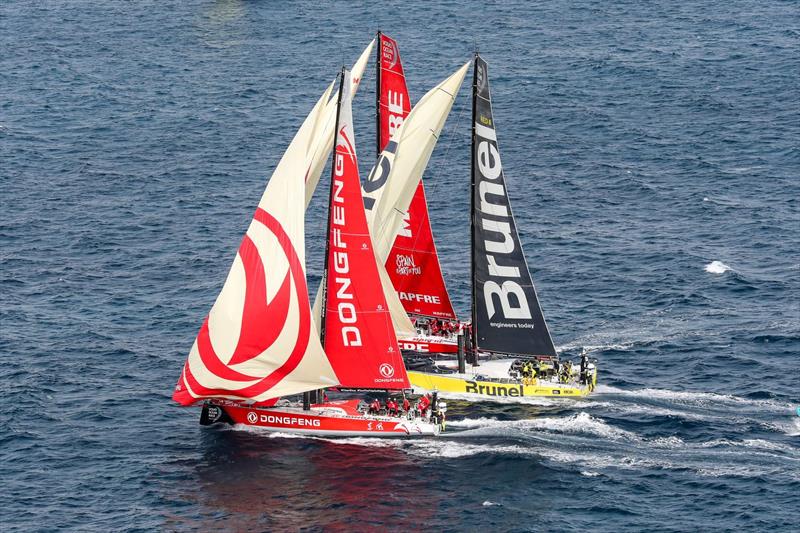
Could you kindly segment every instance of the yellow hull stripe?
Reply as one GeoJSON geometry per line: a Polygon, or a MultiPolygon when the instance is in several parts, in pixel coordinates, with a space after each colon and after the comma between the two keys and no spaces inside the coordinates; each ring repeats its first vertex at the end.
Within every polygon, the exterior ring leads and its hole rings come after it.
{"type": "Polygon", "coordinates": [[[555,385],[544,383],[525,384],[521,383],[501,383],[489,381],[468,380],[460,378],[437,374],[432,374],[413,371],[408,371],[408,376],[412,386],[432,391],[448,392],[464,394],[471,394],[500,397],[585,397],[590,393],[596,383],[596,374],[591,388],[571,385],[555,385]]]}

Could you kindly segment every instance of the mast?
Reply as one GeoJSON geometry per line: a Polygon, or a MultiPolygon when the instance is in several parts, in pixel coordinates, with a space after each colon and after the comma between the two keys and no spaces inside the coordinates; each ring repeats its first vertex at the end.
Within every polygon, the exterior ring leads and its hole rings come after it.
{"type": "MultiPolygon", "coordinates": [[[[325,349],[325,324],[327,293],[327,282],[329,262],[329,253],[330,241],[326,237],[326,244],[324,260],[323,273],[320,283],[321,289],[321,302],[319,332],[320,340],[323,350],[325,349]]],[[[336,112],[336,118],[334,124],[334,148],[338,130],[345,76],[345,68],[343,66],[338,78],[340,78],[336,112]]],[[[309,410],[311,402],[319,403],[323,396],[323,389],[319,389],[312,391],[303,393],[303,410],[309,410]]],[[[331,166],[330,194],[330,198],[328,206],[328,215],[327,230],[326,234],[330,232],[332,212],[332,200],[334,192],[333,179],[334,165],[331,166]]]]}
{"type": "Polygon", "coordinates": [[[377,157],[380,157],[383,147],[381,144],[381,129],[382,125],[381,120],[381,90],[382,52],[382,35],[381,31],[378,31],[376,37],[376,41],[378,45],[376,49],[376,128],[375,133],[377,157]]]}
{"type": "Polygon", "coordinates": [[[476,293],[477,285],[475,275],[475,257],[476,251],[475,240],[476,236],[475,231],[475,220],[476,216],[475,207],[475,153],[476,133],[475,129],[476,119],[478,60],[479,55],[476,49],[474,58],[473,71],[472,98],[471,131],[470,202],[470,267],[471,289],[471,325],[470,329],[471,337],[471,347],[477,353],[477,338],[476,293]]]}
{"type": "MultiPolygon", "coordinates": [[[[320,339],[323,350],[325,349],[325,329],[326,315],[327,293],[327,282],[329,262],[330,240],[326,238],[326,244],[324,260],[323,273],[320,284],[321,290],[321,299],[319,331],[320,339]]],[[[340,79],[336,115],[333,140],[334,154],[335,159],[335,154],[336,140],[339,129],[342,96],[344,87],[345,73],[345,68],[343,66],[339,75],[340,79]]],[[[332,221],[334,187],[334,182],[335,164],[332,163],[329,195],[327,225],[326,236],[330,234],[332,221]]]]}

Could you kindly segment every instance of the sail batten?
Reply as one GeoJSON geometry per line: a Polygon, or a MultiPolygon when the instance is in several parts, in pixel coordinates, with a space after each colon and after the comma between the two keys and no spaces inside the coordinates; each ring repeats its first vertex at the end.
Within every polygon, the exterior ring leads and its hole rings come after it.
{"type": "MultiPolygon", "coordinates": [[[[394,206],[395,213],[402,218],[402,224],[395,236],[385,264],[386,270],[406,312],[410,314],[451,319],[456,317],[443,277],[430,223],[424,184],[421,178],[406,212],[394,206]]],[[[378,79],[377,89],[378,111],[378,154],[386,147],[395,131],[405,120],[411,109],[411,102],[406,83],[402,62],[396,41],[383,34],[379,34],[378,79]]],[[[433,136],[438,140],[438,132],[429,127],[433,136]]]]}
{"type": "Polygon", "coordinates": [[[509,199],[499,151],[491,103],[487,64],[480,56],[476,56],[473,85],[472,172],[471,214],[473,331],[475,345],[481,350],[507,354],[556,356],[556,351],[544,317],[522,247],[509,199]]]}
{"type": "Polygon", "coordinates": [[[351,97],[348,71],[343,71],[343,77],[330,189],[327,250],[323,298],[324,314],[322,315],[324,348],[342,386],[352,388],[402,389],[410,387],[386,300],[381,287],[378,268],[362,200],[352,120],[351,97]]]}

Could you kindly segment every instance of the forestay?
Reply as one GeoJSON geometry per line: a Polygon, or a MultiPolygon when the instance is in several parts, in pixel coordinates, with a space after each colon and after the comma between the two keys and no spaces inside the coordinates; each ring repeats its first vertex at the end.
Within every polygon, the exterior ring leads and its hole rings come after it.
{"type": "Polygon", "coordinates": [[[479,349],[499,353],[556,356],[556,351],[541,309],[521,245],[509,200],[499,152],[492,110],[487,63],[476,55],[473,90],[472,197],[473,325],[475,341],[479,349]]]}

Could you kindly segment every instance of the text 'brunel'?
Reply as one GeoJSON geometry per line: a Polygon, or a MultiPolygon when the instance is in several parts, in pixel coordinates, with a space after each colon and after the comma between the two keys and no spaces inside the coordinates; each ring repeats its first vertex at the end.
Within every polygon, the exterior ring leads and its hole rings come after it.
{"type": "Polygon", "coordinates": [[[497,278],[502,282],[491,280],[484,282],[483,289],[485,303],[488,316],[491,320],[496,311],[494,301],[499,300],[503,316],[508,319],[531,319],[531,313],[523,287],[515,280],[521,277],[519,268],[514,266],[502,266],[502,256],[512,254],[515,250],[515,241],[510,223],[512,219],[502,177],[502,167],[497,147],[495,130],[476,121],[475,132],[477,143],[476,157],[479,176],[478,184],[480,201],[479,210],[483,215],[480,221],[483,230],[499,236],[500,240],[485,240],[484,245],[489,276],[497,278]]]}

